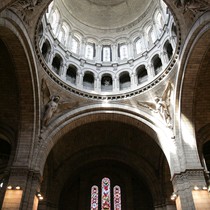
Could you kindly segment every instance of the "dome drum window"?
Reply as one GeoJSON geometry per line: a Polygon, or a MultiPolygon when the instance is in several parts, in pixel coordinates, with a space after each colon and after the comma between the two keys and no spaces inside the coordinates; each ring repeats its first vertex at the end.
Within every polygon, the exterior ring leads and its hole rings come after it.
{"type": "Polygon", "coordinates": [[[76,85],[76,80],[77,72],[77,68],[73,65],[69,65],[69,66],[67,70],[66,77],[67,81],[68,81],[72,84],[76,85]]]}
{"type": "Polygon", "coordinates": [[[148,79],[148,75],[147,71],[145,67],[145,65],[142,65],[138,67],[137,70],[137,75],[138,85],[143,83],[147,81],[148,79]]]}
{"type": "Polygon", "coordinates": [[[111,75],[107,74],[106,74],[102,76],[101,83],[101,91],[106,91],[104,92],[108,91],[112,91],[113,89],[113,83],[111,75]]]}
{"type": "Polygon", "coordinates": [[[50,54],[51,50],[51,46],[48,40],[44,40],[46,41],[43,43],[41,51],[43,56],[46,61],[50,60],[49,59],[50,54]]]}
{"type": "Polygon", "coordinates": [[[94,76],[92,72],[85,72],[85,74],[83,78],[83,87],[86,89],[90,90],[94,90],[94,76]]]}
{"type": "Polygon", "coordinates": [[[157,75],[162,69],[162,62],[159,56],[160,55],[155,55],[152,60],[152,62],[154,69],[155,75],[157,75]]]}
{"type": "Polygon", "coordinates": [[[131,81],[130,76],[128,72],[124,72],[122,73],[121,73],[119,78],[120,84],[120,90],[122,90],[130,88],[131,84],[131,81]]]}
{"type": "Polygon", "coordinates": [[[59,75],[61,74],[61,70],[63,62],[63,60],[60,55],[56,54],[53,59],[52,62],[52,70],[59,75]]]}

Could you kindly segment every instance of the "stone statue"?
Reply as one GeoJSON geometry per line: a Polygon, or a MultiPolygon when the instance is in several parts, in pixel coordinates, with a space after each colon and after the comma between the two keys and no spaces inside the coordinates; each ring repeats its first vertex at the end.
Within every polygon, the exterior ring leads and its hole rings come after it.
{"type": "Polygon", "coordinates": [[[210,8],[208,2],[207,2],[204,0],[175,0],[174,3],[178,8],[181,7],[183,8],[183,13],[187,12],[187,11],[191,12],[194,16],[198,13],[200,12],[204,12],[208,10],[210,8]]]}
{"type": "Polygon", "coordinates": [[[169,82],[166,87],[161,97],[156,97],[154,98],[154,102],[138,102],[139,105],[150,109],[152,111],[159,114],[160,116],[164,121],[167,127],[172,128],[171,117],[169,110],[170,103],[170,99],[172,90],[172,86],[170,82],[169,82]]]}
{"type": "Polygon", "coordinates": [[[188,12],[190,12],[194,15],[195,15],[200,12],[204,12],[208,10],[209,8],[209,7],[208,3],[204,1],[194,0],[192,1],[187,2],[185,6],[184,7],[184,12],[190,11],[188,12]]]}
{"type": "Polygon", "coordinates": [[[69,109],[70,109],[78,104],[77,102],[70,102],[72,103],[66,102],[60,102],[60,96],[56,95],[50,93],[50,90],[45,80],[42,80],[42,89],[44,106],[44,110],[42,120],[41,126],[42,124],[42,129],[48,125],[49,123],[49,122],[56,112],[57,113],[58,113],[64,110],[69,109]]]}

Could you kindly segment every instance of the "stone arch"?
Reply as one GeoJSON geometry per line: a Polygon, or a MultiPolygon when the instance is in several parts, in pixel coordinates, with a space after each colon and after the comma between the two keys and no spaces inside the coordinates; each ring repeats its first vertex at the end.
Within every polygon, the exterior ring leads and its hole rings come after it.
{"type": "MultiPolygon", "coordinates": [[[[204,26],[204,25],[200,24],[199,19],[198,19],[189,33],[189,35],[186,40],[186,43],[183,48],[183,55],[180,59],[182,62],[180,66],[179,72],[178,93],[176,97],[181,101],[180,106],[181,107],[177,107],[177,111],[179,110],[181,121],[180,119],[180,124],[188,127],[188,133],[184,132],[185,129],[182,130],[182,140],[187,139],[191,139],[190,143],[185,141],[184,145],[185,155],[193,146],[193,154],[191,151],[191,158],[194,158],[196,164],[200,167],[200,161],[198,155],[196,137],[197,129],[200,129],[195,127],[196,119],[195,115],[195,110],[201,108],[199,107],[200,101],[199,103],[195,101],[197,90],[197,86],[199,79],[199,75],[202,75],[205,71],[204,67],[209,63],[207,63],[206,55],[209,55],[210,39],[209,40],[210,32],[210,24],[204,26]],[[198,104],[198,106],[195,105],[198,104]]],[[[203,20],[209,21],[209,11],[200,17],[203,23],[207,23],[203,20]]],[[[186,167],[190,167],[190,163],[188,161],[188,166],[186,167]]],[[[189,159],[189,156],[184,158],[189,159]]],[[[201,109],[204,110],[204,107],[201,109]]]]}
{"type": "Polygon", "coordinates": [[[71,113],[68,117],[62,118],[60,122],[56,121],[50,125],[53,130],[49,129],[40,136],[44,140],[41,146],[36,152],[36,157],[34,160],[36,170],[41,170],[41,174],[48,155],[53,147],[59,140],[64,135],[72,130],[85,124],[91,122],[103,121],[108,120],[114,121],[121,122],[131,125],[147,133],[162,149],[168,161],[169,166],[178,166],[176,167],[170,168],[172,175],[175,171],[179,171],[179,161],[176,152],[176,146],[174,142],[171,138],[171,133],[166,134],[166,131],[161,130],[161,122],[153,117],[146,115],[147,121],[145,118],[145,112],[142,116],[134,112],[137,111],[131,109],[129,114],[126,108],[123,112],[118,106],[113,106],[110,111],[110,107],[108,110],[104,108],[102,112],[101,106],[92,106],[87,108],[80,113],[71,113]],[[156,125],[152,124],[155,122],[156,125]]]}
{"type": "Polygon", "coordinates": [[[119,76],[119,84],[120,90],[124,90],[125,89],[130,88],[131,84],[131,80],[130,75],[128,71],[124,71],[120,73],[119,76]]]}
{"type": "Polygon", "coordinates": [[[108,73],[104,73],[101,77],[101,91],[112,91],[113,89],[113,82],[112,75],[108,73]]]}
{"type": "Polygon", "coordinates": [[[35,134],[38,133],[40,124],[39,125],[40,119],[39,100],[39,85],[37,75],[37,71],[35,62],[35,58],[33,52],[33,47],[31,43],[30,39],[27,34],[26,30],[19,18],[12,13],[12,15],[7,11],[6,15],[4,12],[1,19],[0,17],[0,38],[6,46],[9,53],[12,58],[12,62],[14,66],[13,72],[17,82],[17,86],[18,88],[14,91],[17,91],[18,97],[17,104],[18,102],[18,108],[16,111],[18,114],[18,124],[14,128],[15,133],[15,137],[17,140],[17,148],[15,156],[15,162],[13,162],[13,166],[18,165],[28,167],[30,161],[24,157],[29,157],[31,150],[35,140],[35,134]],[[16,25],[13,24],[13,17],[15,19],[16,25]],[[21,150],[21,148],[29,148],[26,150],[21,150]],[[25,127],[27,125],[27,129],[21,129],[25,127]],[[24,159],[24,162],[19,162],[24,159]],[[27,86],[25,85],[27,80],[27,86]],[[30,106],[30,109],[26,108],[30,106]]]}
{"type": "Polygon", "coordinates": [[[44,58],[46,61],[47,62],[48,62],[51,51],[51,45],[49,41],[47,40],[49,39],[46,39],[43,44],[41,50],[42,48],[42,54],[44,58]]]}
{"type": "Polygon", "coordinates": [[[138,85],[143,83],[147,81],[148,79],[148,71],[145,66],[146,65],[141,65],[137,67],[136,71],[137,79],[137,83],[138,85]]]}
{"type": "MultiPolygon", "coordinates": [[[[54,178],[54,182],[60,184],[56,188],[52,186],[54,185],[49,186],[48,193],[50,190],[52,196],[50,200],[52,200],[56,203],[58,203],[59,199],[58,195],[60,195],[62,190],[66,184],[69,179],[73,179],[73,175],[79,173],[77,172],[89,164],[93,164],[99,160],[99,162],[105,161],[107,166],[110,160],[112,165],[117,163],[122,164],[127,167],[131,170],[136,172],[140,176],[145,177],[145,184],[148,188],[151,193],[154,202],[154,206],[162,204],[162,200],[161,195],[162,194],[160,184],[160,180],[156,178],[153,170],[147,164],[143,159],[139,161],[138,157],[134,154],[130,154],[128,158],[127,151],[121,150],[114,148],[109,148],[109,151],[103,151],[98,147],[94,147],[92,148],[88,148],[88,152],[87,150],[80,151],[86,156],[83,156],[77,152],[74,156],[71,160],[66,159],[62,164],[54,178]],[[91,158],[87,160],[87,156],[91,158]],[[74,170],[73,174],[71,168],[74,170]],[[75,163],[79,163],[76,166],[75,163]],[[62,177],[62,180],[59,178],[62,177]]],[[[50,172],[45,172],[48,173],[50,172]]]]}
{"type": "Polygon", "coordinates": [[[87,89],[93,90],[94,88],[94,82],[95,78],[94,77],[94,73],[91,71],[85,71],[84,73],[83,82],[83,86],[86,90],[87,89]]]}
{"type": "Polygon", "coordinates": [[[67,81],[68,81],[72,84],[76,85],[76,78],[78,73],[78,69],[75,65],[71,64],[70,64],[67,69],[66,73],[66,77],[67,81]]]}
{"type": "Polygon", "coordinates": [[[163,67],[162,61],[159,55],[157,53],[156,56],[155,54],[151,60],[152,64],[154,68],[155,75],[157,75],[162,69],[162,65],[163,67]]]}
{"type": "Polygon", "coordinates": [[[170,42],[169,41],[168,39],[164,44],[164,52],[166,52],[168,60],[169,61],[170,61],[173,55],[173,51],[174,51],[172,46],[170,42]]]}

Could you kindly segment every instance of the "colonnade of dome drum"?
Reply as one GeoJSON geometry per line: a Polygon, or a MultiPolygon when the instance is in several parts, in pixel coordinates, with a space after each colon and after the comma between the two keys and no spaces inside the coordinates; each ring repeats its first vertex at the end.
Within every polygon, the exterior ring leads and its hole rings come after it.
{"type": "Polygon", "coordinates": [[[96,36],[87,36],[81,31],[71,28],[70,23],[63,19],[55,5],[51,4],[48,9],[48,12],[43,16],[39,32],[39,48],[48,67],[60,78],[66,83],[80,90],[98,93],[118,93],[138,89],[154,79],[168,66],[176,50],[177,38],[177,29],[173,17],[167,7],[162,4],[152,12],[152,20],[145,18],[144,23],[130,33],[125,36],[114,38],[99,38],[96,36]]]}

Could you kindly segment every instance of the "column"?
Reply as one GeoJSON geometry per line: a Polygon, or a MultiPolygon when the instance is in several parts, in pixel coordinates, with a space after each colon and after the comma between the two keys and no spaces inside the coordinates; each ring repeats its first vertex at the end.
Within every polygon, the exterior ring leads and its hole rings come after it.
{"type": "Polygon", "coordinates": [[[86,40],[84,39],[82,39],[81,46],[80,51],[81,49],[80,54],[82,58],[85,58],[85,52],[86,44],[86,40]]]}
{"type": "Polygon", "coordinates": [[[117,44],[113,44],[111,47],[112,53],[112,61],[113,63],[117,63],[118,61],[118,55],[117,50],[118,52],[117,48],[117,44]]]}
{"type": "Polygon", "coordinates": [[[94,78],[94,89],[96,92],[101,91],[101,85],[99,76],[96,75],[94,78]]]}
{"type": "Polygon", "coordinates": [[[66,45],[67,46],[67,50],[71,51],[70,50],[72,39],[72,33],[70,31],[69,34],[66,45]]]}
{"type": "Polygon", "coordinates": [[[168,65],[169,61],[167,54],[167,53],[164,49],[160,54],[160,58],[162,62],[163,68],[164,68],[168,65]]]}
{"type": "Polygon", "coordinates": [[[77,83],[78,87],[82,88],[83,86],[83,80],[84,74],[82,72],[78,72],[77,75],[77,83]]]}
{"type": "Polygon", "coordinates": [[[133,88],[137,86],[135,80],[135,75],[132,71],[130,74],[131,86],[131,88],[133,88]]]}
{"type": "Polygon", "coordinates": [[[60,77],[64,80],[66,80],[66,79],[67,65],[65,61],[65,64],[62,64],[60,70],[60,74],[59,72],[60,77]]]}
{"type": "Polygon", "coordinates": [[[49,55],[48,62],[47,62],[49,65],[49,67],[52,67],[52,63],[54,56],[55,55],[53,51],[49,53],[49,55]]]}
{"type": "Polygon", "coordinates": [[[30,171],[30,170],[25,168],[21,168],[17,167],[19,168],[13,168],[10,174],[6,192],[4,198],[3,204],[2,206],[2,210],[10,210],[8,209],[15,210],[20,210],[18,209],[25,210],[37,210],[38,205],[38,201],[37,192],[39,191],[41,176],[39,172],[30,171]]]}
{"type": "Polygon", "coordinates": [[[101,59],[102,51],[101,53],[102,47],[102,46],[98,44],[96,46],[96,63],[101,63],[101,59]]]}
{"type": "Polygon", "coordinates": [[[113,90],[117,92],[119,91],[119,80],[118,76],[115,76],[113,79],[113,90]]]}
{"type": "Polygon", "coordinates": [[[148,80],[153,79],[151,78],[155,77],[155,73],[153,64],[151,63],[149,64],[148,64],[146,68],[148,73],[148,80]]]}
{"type": "Polygon", "coordinates": [[[206,187],[206,183],[203,170],[187,170],[184,172],[179,173],[181,174],[175,174],[172,180],[174,191],[174,200],[176,204],[177,210],[200,210],[209,209],[210,205],[210,196],[208,191],[203,187],[206,187]]]}
{"type": "Polygon", "coordinates": [[[134,53],[133,44],[130,40],[127,44],[128,48],[128,59],[133,59],[134,57],[134,53]]]}

